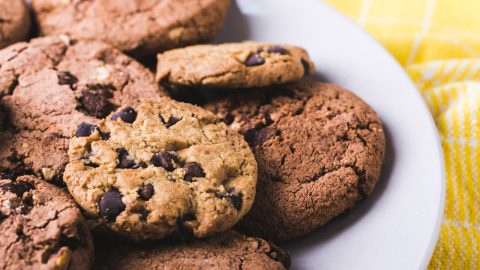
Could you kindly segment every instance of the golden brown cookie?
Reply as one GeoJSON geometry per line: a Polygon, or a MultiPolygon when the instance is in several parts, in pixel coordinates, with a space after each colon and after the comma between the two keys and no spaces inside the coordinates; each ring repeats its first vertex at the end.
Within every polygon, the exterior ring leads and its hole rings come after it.
{"type": "Polygon", "coordinates": [[[158,55],[156,80],[168,86],[206,87],[211,88],[246,88],[267,86],[300,80],[303,76],[314,74],[314,64],[310,60],[307,52],[301,48],[288,45],[279,45],[249,41],[241,43],[231,43],[216,45],[197,45],[168,51],[158,55]]]}
{"type": "Polygon", "coordinates": [[[157,102],[149,102],[131,107],[124,107],[96,125],[84,123],[79,126],[69,148],[69,163],[66,168],[64,178],[70,192],[88,215],[102,221],[106,226],[119,233],[134,240],[153,239],[160,239],[176,232],[202,237],[227,230],[239,221],[250,209],[254,199],[257,174],[257,168],[254,156],[242,136],[231,130],[213,114],[199,107],[165,98],[157,102]]]}

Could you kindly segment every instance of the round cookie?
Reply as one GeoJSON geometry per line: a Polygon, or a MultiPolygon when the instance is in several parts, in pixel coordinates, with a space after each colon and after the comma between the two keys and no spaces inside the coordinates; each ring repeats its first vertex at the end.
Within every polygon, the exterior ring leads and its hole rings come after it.
{"type": "Polygon", "coordinates": [[[30,13],[26,5],[24,0],[2,0],[0,3],[0,49],[19,41],[26,39],[29,33],[30,27],[30,13]]]}
{"type": "Polygon", "coordinates": [[[219,236],[185,243],[153,243],[131,244],[119,239],[109,240],[99,239],[95,254],[96,260],[94,270],[119,269],[188,269],[194,270],[209,269],[216,269],[221,270],[225,269],[278,270],[288,269],[290,265],[290,258],[288,254],[273,244],[260,238],[248,237],[233,231],[229,231],[219,236]]]}
{"type": "Polygon", "coordinates": [[[0,51],[0,97],[0,107],[5,113],[5,122],[0,134],[0,171],[15,175],[34,173],[48,180],[59,180],[68,159],[68,139],[72,136],[78,125],[84,122],[95,123],[124,103],[137,104],[142,99],[157,99],[164,93],[155,82],[153,74],[138,63],[110,46],[99,42],[78,41],[70,40],[64,36],[33,39],[30,43],[18,43],[0,51]]]}
{"type": "Polygon", "coordinates": [[[55,0],[33,0],[33,7],[39,23],[41,33],[45,35],[60,34],[66,34],[71,37],[81,39],[99,39],[114,46],[119,49],[130,54],[141,56],[153,55],[164,50],[207,41],[215,37],[221,29],[228,9],[229,0],[149,0],[137,1],[98,0],[92,1],[70,0],[59,1],[55,0]]]}
{"type": "Polygon", "coordinates": [[[78,128],[75,137],[70,141],[69,154],[70,160],[65,170],[64,179],[70,192],[87,214],[103,221],[106,226],[119,233],[134,240],[153,239],[161,239],[175,232],[203,237],[227,230],[239,221],[250,209],[254,199],[257,174],[257,167],[253,154],[242,136],[231,130],[213,114],[196,106],[164,98],[157,102],[148,102],[132,107],[123,107],[96,126],[88,123],[81,124],[78,128]]]}
{"type": "Polygon", "coordinates": [[[314,74],[314,64],[310,60],[308,54],[304,49],[288,45],[277,45],[250,41],[241,43],[229,43],[217,45],[197,45],[168,51],[158,55],[156,80],[166,85],[217,88],[241,88],[262,87],[296,81],[307,75],[314,74]]]}
{"type": "Polygon", "coordinates": [[[78,208],[73,200],[61,189],[32,176],[23,176],[13,180],[2,178],[0,181],[0,249],[0,269],[54,269],[89,270],[93,262],[93,244],[91,235],[78,208]]]}
{"type": "Polygon", "coordinates": [[[221,100],[204,105],[226,121],[231,128],[243,134],[255,154],[259,170],[259,174],[256,200],[252,209],[238,227],[240,230],[272,240],[280,241],[294,238],[312,231],[356,204],[363,198],[371,194],[378,180],[384,156],[385,140],[382,125],[375,111],[352,93],[335,85],[305,80],[294,84],[252,91],[241,91],[221,100]]]}

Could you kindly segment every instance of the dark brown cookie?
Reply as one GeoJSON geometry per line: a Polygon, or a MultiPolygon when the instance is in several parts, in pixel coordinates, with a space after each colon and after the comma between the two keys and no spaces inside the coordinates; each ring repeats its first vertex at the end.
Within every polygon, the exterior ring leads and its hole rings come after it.
{"type": "Polygon", "coordinates": [[[25,39],[29,33],[30,27],[30,12],[24,0],[2,0],[0,3],[0,49],[5,47],[16,42],[21,41],[25,39]]]}
{"type": "Polygon", "coordinates": [[[0,51],[0,97],[0,106],[6,113],[4,128],[0,132],[0,171],[13,175],[32,173],[40,175],[46,180],[59,179],[68,160],[68,140],[82,122],[94,124],[124,103],[135,105],[142,99],[157,99],[162,95],[162,91],[154,81],[154,76],[137,62],[108,45],[99,42],[73,41],[63,36],[34,39],[29,43],[19,43],[0,51]]]}
{"type": "Polygon", "coordinates": [[[33,176],[23,176],[15,180],[5,179],[0,179],[0,269],[76,269],[81,270],[90,268],[93,262],[93,245],[90,232],[85,224],[82,216],[74,201],[64,191],[33,176]]]}
{"type": "Polygon", "coordinates": [[[108,269],[115,269],[119,270],[126,269],[186,269],[190,270],[211,269],[242,269],[257,270],[264,269],[275,270],[288,269],[290,265],[290,259],[288,254],[270,242],[257,238],[244,236],[232,230],[217,237],[190,242],[173,244],[159,243],[151,243],[133,244],[120,239],[110,240],[96,239],[95,269],[99,270],[108,269]]]}
{"type": "Polygon", "coordinates": [[[212,102],[204,107],[213,111],[235,130],[243,134],[253,150],[258,164],[259,175],[256,198],[252,210],[237,227],[243,231],[272,240],[287,240],[303,235],[315,229],[354,205],[363,198],[371,194],[378,180],[384,155],[385,141],[381,123],[376,113],[360,99],[350,92],[335,85],[305,80],[294,84],[246,92],[242,91],[223,99],[212,102]]]}
{"type": "Polygon", "coordinates": [[[106,0],[83,1],[79,0],[33,0],[33,8],[39,23],[41,32],[46,35],[59,34],[66,34],[72,37],[82,39],[98,39],[110,44],[128,53],[140,56],[153,55],[161,51],[172,48],[207,41],[215,37],[221,28],[228,8],[229,0],[158,0],[128,1],[106,0]]]}

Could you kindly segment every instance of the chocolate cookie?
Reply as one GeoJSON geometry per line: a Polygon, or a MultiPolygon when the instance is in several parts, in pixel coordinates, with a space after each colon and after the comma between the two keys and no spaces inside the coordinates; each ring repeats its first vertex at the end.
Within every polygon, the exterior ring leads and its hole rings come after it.
{"type": "Polygon", "coordinates": [[[79,125],[75,137],[70,141],[69,154],[70,160],[65,170],[64,179],[70,192],[89,215],[104,221],[106,226],[133,240],[152,239],[160,239],[176,232],[202,237],[227,230],[239,221],[250,209],[254,199],[257,174],[257,167],[253,154],[242,136],[231,130],[213,114],[196,106],[164,98],[160,101],[143,103],[138,106],[124,107],[96,125],[85,123],[79,125]]]}
{"type": "Polygon", "coordinates": [[[300,48],[288,45],[278,45],[255,42],[244,42],[242,43],[230,43],[218,45],[198,45],[169,51],[158,55],[157,70],[157,80],[168,85],[221,88],[239,88],[262,87],[296,81],[307,75],[314,74],[314,65],[310,60],[307,52],[300,48]]]}
{"type": "Polygon", "coordinates": [[[250,91],[242,91],[204,106],[216,113],[233,129],[240,132],[250,144],[258,163],[259,175],[256,200],[252,209],[238,227],[243,231],[272,240],[282,240],[291,239],[308,233],[353,206],[359,201],[372,193],[377,182],[384,156],[385,144],[384,134],[380,120],[374,110],[352,93],[335,85],[305,80],[294,84],[250,91]]]}
{"type": "Polygon", "coordinates": [[[63,190],[32,176],[23,176],[13,180],[2,178],[0,181],[0,269],[7,269],[90,269],[93,262],[93,245],[90,233],[85,224],[82,216],[74,201],[63,190]]]}
{"type": "Polygon", "coordinates": [[[111,241],[98,241],[96,248],[96,262],[94,269],[100,270],[113,269],[173,269],[187,269],[191,270],[210,269],[238,269],[261,270],[265,269],[274,270],[288,269],[290,265],[290,259],[288,254],[273,244],[260,238],[247,237],[232,230],[219,236],[213,238],[198,240],[188,243],[167,244],[163,243],[132,244],[121,240],[111,241]]]}
{"type": "Polygon", "coordinates": [[[41,32],[46,35],[59,34],[66,34],[74,38],[89,39],[98,39],[108,43],[128,53],[140,56],[153,55],[161,51],[172,48],[207,41],[215,37],[221,28],[229,5],[229,0],[151,0],[137,1],[98,0],[92,1],[70,0],[61,1],[55,0],[33,0],[33,7],[40,25],[41,32]]]}
{"type": "Polygon", "coordinates": [[[0,107],[6,114],[4,127],[0,132],[0,170],[10,174],[34,173],[41,176],[46,180],[59,179],[68,160],[68,140],[74,133],[78,125],[84,122],[93,123],[104,117],[124,103],[133,104],[139,103],[141,99],[157,99],[163,94],[155,82],[152,74],[138,63],[105,43],[68,40],[65,36],[34,39],[29,43],[19,43],[0,51],[0,97],[0,107]]]}
{"type": "Polygon", "coordinates": [[[30,13],[26,5],[24,0],[2,0],[0,3],[0,49],[1,49],[16,42],[24,40],[28,36],[30,28],[30,13]]]}

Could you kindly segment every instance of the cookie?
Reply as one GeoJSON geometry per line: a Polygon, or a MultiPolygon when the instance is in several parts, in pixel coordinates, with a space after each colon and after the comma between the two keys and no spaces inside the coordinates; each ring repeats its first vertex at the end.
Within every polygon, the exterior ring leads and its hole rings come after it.
{"type": "Polygon", "coordinates": [[[157,56],[157,80],[167,85],[178,86],[215,88],[241,88],[262,87],[296,81],[307,75],[314,74],[314,65],[310,60],[307,52],[301,48],[288,45],[277,45],[250,41],[241,43],[231,43],[216,45],[199,45],[178,49],[171,50],[157,56]]]}
{"type": "Polygon", "coordinates": [[[0,3],[0,49],[19,41],[26,39],[29,33],[30,27],[30,13],[26,5],[24,0],[2,0],[0,3]]]}
{"type": "Polygon", "coordinates": [[[87,214],[103,221],[106,226],[119,233],[134,240],[153,239],[161,239],[175,232],[196,237],[203,237],[229,229],[249,211],[254,199],[257,174],[256,162],[252,153],[242,136],[231,130],[213,114],[196,106],[165,98],[160,101],[143,103],[138,106],[124,107],[96,125],[85,123],[79,125],[75,137],[70,141],[69,154],[70,160],[65,170],[64,179],[70,192],[87,214]]]}
{"type": "Polygon", "coordinates": [[[61,189],[32,176],[23,176],[13,180],[2,178],[0,181],[0,269],[70,269],[74,270],[89,269],[93,262],[93,244],[91,234],[85,224],[82,216],[74,201],[61,189]]]}
{"type": "Polygon", "coordinates": [[[68,141],[80,123],[87,122],[94,124],[124,103],[134,104],[139,103],[141,99],[158,99],[164,92],[155,82],[153,74],[138,63],[110,46],[99,42],[77,41],[68,39],[64,36],[34,39],[29,43],[18,43],[0,51],[0,97],[0,109],[5,112],[5,122],[0,134],[0,171],[15,175],[33,173],[47,180],[60,180],[64,168],[68,160],[68,141]]]}
{"type": "Polygon", "coordinates": [[[215,37],[221,29],[229,4],[229,0],[164,0],[130,1],[98,0],[94,1],[68,0],[63,1],[53,0],[33,0],[33,7],[40,26],[41,33],[45,35],[60,34],[66,34],[71,37],[82,39],[99,39],[114,46],[119,49],[130,54],[142,57],[155,54],[168,49],[207,41],[215,37]]]}
{"type": "Polygon", "coordinates": [[[188,243],[165,244],[155,243],[136,245],[119,240],[113,241],[105,241],[101,239],[96,247],[96,261],[94,269],[98,270],[115,269],[121,270],[125,269],[189,269],[193,270],[208,269],[246,269],[257,270],[264,269],[275,270],[288,269],[290,265],[290,259],[288,254],[273,244],[260,238],[248,237],[233,231],[228,232],[213,238],[198,240],[188,243]]]}
{"type": "Polygon", "coordinates": [[[375,111],[353,93],[334,85],[305,80],[294,84],[251,91],[240,91],[226,98],[209,103],[205,107],[213,111],[233,129],[242,133],[254,152],[258,164],[259,174],[256,200],[252,209],[238,227],[242,231],[276,241],[291,239],[308,233],[350,208],[372,193],[379,177],[385,149],[385,140],[382,125],[375,111]]]}

